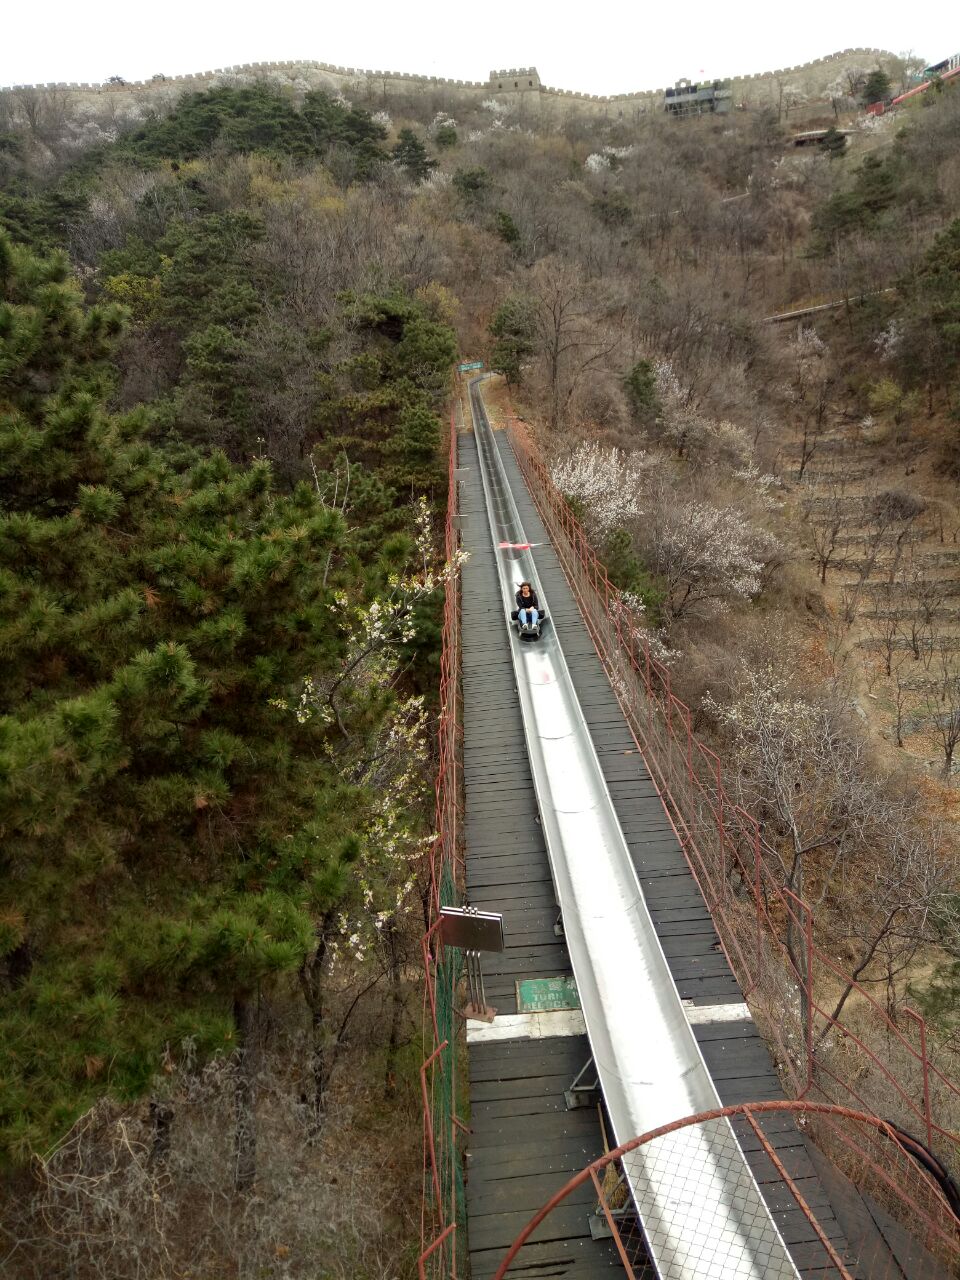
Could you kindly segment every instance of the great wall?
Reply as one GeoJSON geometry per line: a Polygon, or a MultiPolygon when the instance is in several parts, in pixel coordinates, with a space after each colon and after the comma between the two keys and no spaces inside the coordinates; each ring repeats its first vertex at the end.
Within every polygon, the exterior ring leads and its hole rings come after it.
{"type": "MultiPolygon", "coordinates": [[[[607,96],[587,94],[542,84],[535,67],[492,71],[486,81],[471,81],[384,70],[367,70],[308,60],[293,61],[248,63],[174,77],[157,76],[147,81],[16,85],[0,88],[0,100],[23,100],[31,95],[55,95],[92,110],[133,102],[146,109],[166,106],[184,93],[200,91],[222,84],[266,79],[299,92],[322,89],[381,103],[385,107],[413,94],[431,94],[441,108],[465,99],[493,98],[518,107],[522,116],[547,117],[568,106],[618,118],[635,117],[660,105],[666,90],[659,88],[607,96]]],[[[850,67],[872,66],[895,56],[878,48],[849,48],[806,63],[732,78],[730,83],[735,103],[752,106],[775,102],[786,86],[814,99],[823,95],[828,83],[850,67]]]]}

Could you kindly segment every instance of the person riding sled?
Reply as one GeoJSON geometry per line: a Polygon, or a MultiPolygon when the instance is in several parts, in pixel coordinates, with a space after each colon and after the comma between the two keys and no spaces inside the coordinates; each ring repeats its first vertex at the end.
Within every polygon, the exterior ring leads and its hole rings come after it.
{"type": "Polygon", "coordinates": [[[525,581],[521,583],[515,597],[518,611],[518,620],[522,626],[536,626],[540,616],[539,604],[537,596],[531,584],[525,581]]]}

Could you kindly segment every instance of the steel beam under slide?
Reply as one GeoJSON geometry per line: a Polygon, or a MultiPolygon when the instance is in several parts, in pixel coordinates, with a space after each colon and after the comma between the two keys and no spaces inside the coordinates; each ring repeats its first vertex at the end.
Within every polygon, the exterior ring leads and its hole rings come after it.
{"type": "MultiPolygon", "coordinates": [[[[504,643],[511,647],[527,747],[556,894],[594,1061],[617,1143],[682,1117],[722,1106],[681,1003],[646,905],[551,618],[538,641],[521,641],[507,623],[519,581],[531,580],[549,616],[533,550],[500,546],[526,542],[514,497],[483,404],[479,377],[470,381],[470,398],[491,537],[496,554],[504,608],[504,643]]],[[[624,1172],[661,1280],[796,1280],[797,1272],[727,1119],[676,1131],[638,1149],[624,1159],[624,1172]]]]}

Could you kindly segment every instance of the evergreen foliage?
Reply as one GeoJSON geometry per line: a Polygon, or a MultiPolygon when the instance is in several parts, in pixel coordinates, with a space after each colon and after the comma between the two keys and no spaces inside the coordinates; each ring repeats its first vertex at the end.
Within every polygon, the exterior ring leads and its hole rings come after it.
{"type": "Polygon", "coordinates": [[[363,110],[345,104],[320,90],[308,93],[300,111],[289,98],[262,84],[243,88],[222,87],[184,97],[172,113],[135,131],[118,146],[119,153],[141,162],[145,159],[187,161],[208,152],[215,146],[228,153],[260,151],[301,160],[324,157],[335,147],[352,152],[365,174],[385,156],[380,145],[387,132],[363,110]]]}
{"type": "Polygon", "coordinates": [[[818,144],[820,149],[828,155],[831,159],[843,155],[847,146],[847,138],[836,127],[831,126],[818,144]]]}
{"type": "Polygon", "coordinates": [[[667,597],[667,592],[663,583],[643,565],[634,548],[629,532],[621,528],[609,534],[602,547],[603,561],[611,582],[620,589],[637,597],[646,608],[645,619],[650,626],[658,626],[661,620],[661,609],[667,597]]]}
{"type": "Polygon", "coordinates": [[[514,296],[507,299],[496,311],[490,324],[490,331],[495,340],[491,356],[491,364],[503,374],[508,384],[517,385],[521,380],[523,363],[533,353],[536,328],[534,308],[531,300],[521,296],[514,296]]]}
{"type": "Polygon", "coordinates": [[[644,426],[650,426],[663,409],[657,391],[655,370],[651,362],[642,358],[634,364],[624,379],[624,386],[638,422],[644,426]]]}
{"type": "Polygon", "coordinates": [[[610,191],[604,191],[593,200],[593,208],[596,215],[605,226],[612,228],[622,227],[630,223],[633,217],[633,210],[630,202],[625,192],[617,188],[610,191]]]}
{"type": "Polygon", "coordinates": [[[870,72],[867,78],[862,93],[862,102],[867,105],[888,100],[891,95],[890,77],[883,69],[879,67],[870,72]]]}
{"type": "Polygon", "coordinates": [[[917,271],[899,285],[906,300],[903,340],[898,356],[905,375],[915,385],[925,384],[956,392],[960,365],[960,219],[955,219],[935,240],[917,271]]]}
{"type": "Polygon", "coordinates": [[[485,168],[479,166],[468,169],[458,168],[453,175],[452,184],[459,196],[468,203],[479,201],[486,192],[490,189],[491,183],[490,175],[485,168]]]}
{"type": "Polygon", "coordinates": [[[847,236],[856,231],[874,227],[881,215],[898,200],[899,188],[896,158],[867,156],[856,173],[852,189],[835,193],[815,213],[812,221],[816,252],[826,252],[834,241],[847,236]]]}
{"type": "MultiPolygon", "coordinates": [[[[374,727],[390,705],[382,690],[350,694],[336,716],[291,716],[288,707],[305,681],[336,680],[353,638],[339,596],[370,597],[404,561],[410,543],[395,540],[363,569],[341,516],[304,483],[282,497],[265,462],[235,467],[221,454],[196,455],[150,444],[148,413],[110,414],[104,400],[122,317],[116,306],[85,308],[63,258],[38,258],[0,239],[0,646],[6,678],[0,694],[0,827],[4,832],[0,943],[0,1032],[8,1053],[0,1106],[0,1149],[16,1160],[45,1147],[104,1089],[125,1098],[145,1090],[163,1058],[185,1038],[206,1053],[235,1043],[232,1010],[262,983],[303,966],[313,944],[315,921],[360,891],[349,867],[358,855],[365,801],[363,790],[341,778],[326,744],[333,734],[374,727]]],[[[424,396],[437,377],[430,359],[450,360],[453,340],[411,303],[359,300],[355,323],[400,334],[382,358],[404,389],[394,393],[382,373],[377,390],[394,400],[399,432],[382,450],[394,450],[401,475],[422,478],[434,467],[439,425],[424,396]]],[[[190,359],[216,366],[225,356],[207,329],[190,343],[190,359]]],[[[375,507],[393,502],[365,481],[375,507]]]]}
{"type": "Polygon", "coordinates": [[[79,216],[86,207],[86,197],[78,184],[70,183],[44,191],[38,191],[18,182],[9,182],[0,191],[0,228],[19,243],[28,244],[46,250],[64,246],[70,222],[79,216]]]}
{"type": "Polygon", "coordinates": [[[398,135],[398,140],[392,151],[394,161],[416,184],[424,181],[436,167],[437,162],[428,155],[425,145],[410,128],[402,128],[398,135]]]}
{"type": "Polygon", "coordinates": [[[820,257],[855,233],[863,233],[871,237],[894,231],[898,225],[928,215],[944,202],[936,183],[930,183],[924,170],[930,159],[922,151],[918,154],[919,143],[914,134],[905,131],[898,136],[893,148],[881,154],[867,154],[852,176],[852,184],[837,191],[814,211],[811,223],[813,234],[810,254],[820,257]]]}
{"type": "Polygon", "coordinates": [[[518,249],[522,241],[521,233],[513,218],[506,211],[498,210],[495,215],[495,228],[499,238],[512,248],[518,249]]]}

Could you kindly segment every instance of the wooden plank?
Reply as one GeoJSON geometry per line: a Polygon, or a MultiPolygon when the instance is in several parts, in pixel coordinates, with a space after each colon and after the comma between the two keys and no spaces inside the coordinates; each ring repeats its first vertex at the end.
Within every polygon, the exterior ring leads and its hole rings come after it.
{"type": "MultiPolygon", "coordinates": [[[[566,1116],[574,1114],[567,1111],[562,1089],[552,1094],[537,1094],[511,1098],[503,1097],[484,1102],[472,1099],[470,1124],[473,1131],[482,1132],[500,1127],[497,1122],[505,1119],[562,1113],[566,1116]]],[[[593,1123],[597,1117],[591,1116],[593,1123]]]]}
{"type": "Polygon", "coordinates": [[[546,1074],[533,1077],[525,1076],[506,1079],[499,1077],[490,1081],[472,1080],[470,1088],[471,1108],[475,1108],[478,1104],[492,1100],[539,1096],[561,1096],[571,1083],[572,1074],[566,1070],[558,1074],[546,1074]]]}
{"type": "MultiPolygon", "coordinates": [[[[473,1216],[469,1219],[468,1234],[471,1251],[476,1249],[507,1248],[527,1223],[531,1215],[523,1212],[502,1212],[497,1214],[473,1216]]],[[[584,1205],[564,1203],[558,1205],[530,1237],[532,1242],[561,1239],[589,1238],[589,1209],[584,1205]]]]}
{"type": "MultiPolygon", "coordinates": [[[[511,1280],[587,1280],[592,1276],[623,1277],[624,1271],[612,1241],[595,1242],[585,1237],[525,1245],[511,1270],[511,1280]]],[[[471,1248],[471,1280],[491,1280],[502,1260],[502,1251],[471,1248]]],[[[638,1272],[637,1280],[643,1280],[638,1272]]]]}
{"type": "MultiPolygon", "coordinates": [[[[521,1212],[531,1216],[562,1187],[565,1179],[556,1175],[530,1174],[515,1176],[505,1175],[481,1184],[467,1183],[468,1211],[472,1219],[481,1215],[521,1212]]],[[[564,1200],[563,1204],[579,1206],[589,1215],[597,1204],[597,1198],[592,1182],[588,1181],[575,1189],[564,1200]]]]}
{"type": "Polygon", "coordinates": [[[558,1186],[581,1170],[600,1154],[593,1139],[561,1137],[557,1138],[546,1137],[540,1140],[519,1141],[511,1145],[481,1147],[468,1153],[467,1165],[470,1179],[484,1178],[491,1179],[514,1173],[541,1171],[562,1174],[558,1186]]]}
{"type": "MultiPolygon", "coordinates": [[[[469,1049],[470,1078],[491,1078],[485,1074],[493,1070],[512,1071],[528,1071],[539,1074],[545,1074],[541,1069],[543,1062],[563,1062],[575,1073],[591,1055],[587,1036],[575,1036],[532,1040],[522,1039],[474,1043],[469,1049]]],[[[553,1072],[558,1074],[562,1068],[554,1066],[553,1072]]]]}

